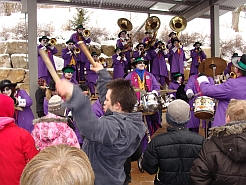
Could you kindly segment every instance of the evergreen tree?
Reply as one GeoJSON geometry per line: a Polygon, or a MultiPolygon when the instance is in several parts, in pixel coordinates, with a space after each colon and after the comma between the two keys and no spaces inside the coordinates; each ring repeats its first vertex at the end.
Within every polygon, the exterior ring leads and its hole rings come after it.
{"type": "Polygon", "coordinates": [[[75,14],[77,15],[73,16],[73,20],[70,20],[71,24],[71,27],[75,29],[78,25],[82,24],[83,26],[88,20],[89,22],[89,16],[86,14],[88,14],[88,10],[81,8],[76,8],[77,13],[75,14]]]}

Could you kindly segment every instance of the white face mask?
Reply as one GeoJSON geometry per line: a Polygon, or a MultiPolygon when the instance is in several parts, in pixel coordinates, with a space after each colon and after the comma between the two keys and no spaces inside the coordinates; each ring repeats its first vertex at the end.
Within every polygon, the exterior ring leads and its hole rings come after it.
{"type": "Polygon", "coordinates": [[[2,94],[4,94],[8,96],[10,96],[12,92],[11,88],[7,87],[6,86],[2,92],[2,94]]]}

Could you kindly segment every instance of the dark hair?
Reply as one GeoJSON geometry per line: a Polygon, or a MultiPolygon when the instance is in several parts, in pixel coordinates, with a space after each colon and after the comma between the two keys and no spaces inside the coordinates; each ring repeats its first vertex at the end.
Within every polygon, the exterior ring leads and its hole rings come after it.
{"type": "Polygon", "coordinates": [[[131,81],[129,80],[125,80],[120,78],[118,79],[112,80],[112,81],[108,83],[106,87],[111,90],[112,90],[110,97],[111,99],[111,105],[113,105],[118,102],[120,103],[123,112],[132,112],[136,103],[137,99],[136,94],[132,86],[131,85],[131,81]]]}

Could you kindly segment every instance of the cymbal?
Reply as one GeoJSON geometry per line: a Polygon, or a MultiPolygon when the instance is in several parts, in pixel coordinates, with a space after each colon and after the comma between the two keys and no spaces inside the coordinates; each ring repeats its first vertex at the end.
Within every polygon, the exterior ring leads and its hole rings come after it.
{"type": "Polygon", "coordinates": [[[207,76],[213,77],[213,67],[216,67],[215,71],[215,75],[219,75],[225,70],[227,66],[227,62],[223,59],[218,57],[211,57],[213,58],[208,58],[201,62],[201,63],[198,68],[198,69],[200,73],[203,73],[207,76]]]}

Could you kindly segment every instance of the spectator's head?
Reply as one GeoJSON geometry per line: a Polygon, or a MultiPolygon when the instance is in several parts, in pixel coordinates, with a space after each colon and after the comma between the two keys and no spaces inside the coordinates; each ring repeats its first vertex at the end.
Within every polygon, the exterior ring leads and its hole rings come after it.
{"type": "Polygon", "coordinates": [[[11,119],[14,115],[14,103],[13,99],[8,96],[4,94],[0,94],[0,117],[11,117],[11,119]]]}
{"type": "Polygon", "coordinates": [[[6,79],[5,79],[1,81],[0,84],[0,89],[1,93],[11,97],[14,97],[16,85],[17,85],[16,83],[12,83],[10,80],[6,79]]]}
{"type": "Polygon", "coordinates": [[[83,94],[87,96],[89,95],[89,89],[87,85],[85,84],[80,84],[79,86],[82,91],[83,94]]]}
{"type": "Polygon", "coordinates": [[[69,65],[65,66],[63,69],[62,67],[62,71],[63,73],[65,78],[69,80],[72,78],[75,71],[75,68],[73,66],[69,65]]]}
{"type": "Polygon", "coordinates": [[[168,105],[166,113],[166,119],[167,123],[173,127],[179,128],[183,128],[188,122],[190,118],[190,108],[189,104],[182,100],[178,99],[173,101],[168,105]]]}
{"type": "Polygon", "coordinates": [[[42,86],[40,87],[44,86],[47,86],[46,80],[42,78],[39,78],[38,81],[38,86],[42,86]]]}
{"type": "Polygon", "coordinates": [[[122,79],[115,79],[108,83],[106,87],[108,88],[107,94],[106,95],[106,99],[104,102],[104,106],[105,110],[109,109],[113,112],[132,112],[136,103],[136,95],[134,90],[132,86],[131,85],[131,81],[122,79]]]}
{"type": "Polygon", "coordinates": [[[237,57],[233,57],[236,58],[232,60],[233,65],[235,66],[234,71],[231,72],[233,72],[238,76],[236,77],[242,76],[246,76],[246,54],[243,54],[239,60],[237,57]]]}
{"type": "Polygon", "coordinates": [[[94,173],[88,158],[85,153],[81,150],[75,147],[71,147],[67,145],[61,144],[60,145],[52,146],[48,147],[43,150],[30,161],[26,166],[21,176],[20,185],[51,185],[49,184],[56,185],[94,185],[94,173]]]}
{"type": "Polygon", "coordinates": [[[238,100],[232,99],[228,105],[226,113],[226,120],[227,124],[228,122],[239,121],[246,121],[246,101],[244,100],[238,100]]]}
{"type": "Polygon", "coordinates": [[[55,95],[51,97],[48,103],[48,112],[54,114],[58,116],[64,116],[65,111],[65,107],[62,107],[63,100],[62,99],[59,95],[55,95]]]}

